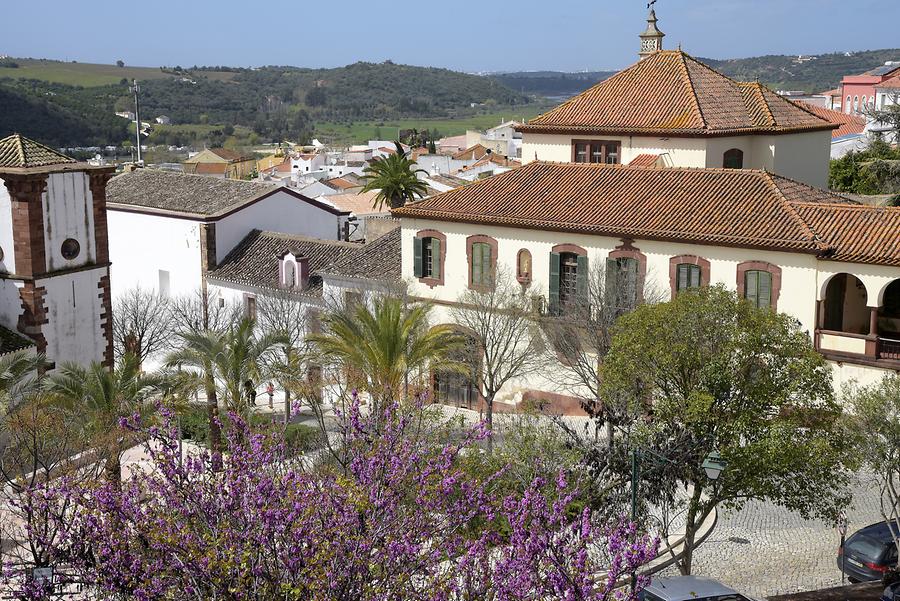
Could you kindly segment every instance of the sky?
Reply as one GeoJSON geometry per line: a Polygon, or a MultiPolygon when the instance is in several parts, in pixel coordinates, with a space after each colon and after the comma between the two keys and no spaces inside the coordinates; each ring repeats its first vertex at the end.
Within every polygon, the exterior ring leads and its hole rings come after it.
{"type": "MultiPolygon", "coordinates": [[[[600,70],[621,68],[636,61],[637,35],[645,28],[646,0],[489,0],[481,2],[351,0],[258,2],[243,0],[153,0],[149,2],[46,0],[42,2],[0,1],[0,21],[18,25],[2,27],[0,55],[109,63],[120,59],[135,66],[195,65],[335,67],[359,61],[379,62],[389,59],[397,63],[442,67],[469,72],[535,70],[600,70]]],[[[898,47],[897,24],[900,20],[900,0],[658,0],[656,8],[665,48],[681,47],[697,57],[734,58],[772,54],[805,54],[898,47]]]]}

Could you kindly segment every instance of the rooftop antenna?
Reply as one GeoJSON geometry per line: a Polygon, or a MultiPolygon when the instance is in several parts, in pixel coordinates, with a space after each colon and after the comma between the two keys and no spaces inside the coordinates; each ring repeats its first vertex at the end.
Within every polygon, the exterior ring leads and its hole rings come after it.
{"type": "Polygon", "coordinates": [[[141,137],[141,122],[139,108],[139,96],[140,88],[136,79],[135,79],[130,91],[132,91],[134,95],[135,116],[136,124],[137,158],[137,164],[142,165],[141,137]]]}

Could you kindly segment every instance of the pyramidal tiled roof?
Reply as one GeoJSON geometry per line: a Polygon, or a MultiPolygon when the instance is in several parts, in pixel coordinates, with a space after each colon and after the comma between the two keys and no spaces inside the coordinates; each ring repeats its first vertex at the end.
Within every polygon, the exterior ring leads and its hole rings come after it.
{"type": "Polygon", "coordinates": [[[732,80],[682,51],[658,51],[517,129],[526,132],[553,131],[664,135],[727,135],[747,133],[773,133],[832,129],[834,125],[758,83],[743,83],[732,80]]]}
{"type": "Polygon", "coordinates": [[[29,168],[78,162],[74,159],[64,155],[46,146],[18,134],[14,134],[0,140],[0,168],[29,168]]]}

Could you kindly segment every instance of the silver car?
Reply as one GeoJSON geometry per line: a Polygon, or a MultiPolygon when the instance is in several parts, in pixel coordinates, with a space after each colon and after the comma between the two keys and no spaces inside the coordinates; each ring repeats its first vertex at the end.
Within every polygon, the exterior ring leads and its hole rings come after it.
{"type": "Polygon", "coordinates": [[[755,601],[751,598],[743,595],[727,586],[708,578],[697,576],[682,576],[670,578],[654,578],[651,583],[639,595],[640,601],[755,601]]]}

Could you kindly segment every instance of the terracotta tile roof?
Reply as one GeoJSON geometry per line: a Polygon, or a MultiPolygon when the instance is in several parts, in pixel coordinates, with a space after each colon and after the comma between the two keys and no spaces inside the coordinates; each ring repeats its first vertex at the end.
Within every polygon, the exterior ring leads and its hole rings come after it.
{"type": "Polygon", "coordinates": [[[521,167],[521,162],[513,159],[509,159],[505,157],[491,153],[472,164],[464,166],[457,171],[460,172],[465,172],[477,167],[481,167],[486,165],[493,164],[501,167],[516,168],[521,167]]]}
{"type": "Polygon", "coordinates": [[[350,255],[345,255],[328,267],[323,269],[322,273],[354,278],[387,281],[399,281],[401,277],[401,229],[397,227],[381,237],[367,243],[350,255]]]}
{"type": "Polygon", "coordinates": [[[396,154],[396,149],[394,149],[387,147],[379,147],[378,150],[386,154],[391,155],[396,154]]]}
{"type": "Polygon", "coordinates": [[[837,89],[833,89],[823,92],[822,92],[818,95],[833,97],[838,96],[838,97],[842,95],[842,90],[839,88],[835,88],[837,89]]]}
{"type": "Polygon", "coordinates": [[[796,101],[806,109],[814,113],[820,117],[840,126],[832,132],[832,138],[837,138],[853,134],[860,134],[864,132],[866,125],[866,121],[865,117],[843,113],[801,101],[796,101]]]}
{"type": "Polygon", "coordinates": [[[310,278],[309,287],[301,293],[307,296],[321,296],[321,277],[317,272],[333,263],[355,252],[361,248],[359,244],[253,230],[230,252],[217,267],[209,272],[209,277],[218,281],[273,290],[281,289],[280,284],[277,259],[290,252],[309,258],[310,278]]]}
{"type": "Polygon", "coordinates": [[[516,129],[525,132],[576,132],[664,135],[732,135],[742,133],[770,133],[830,129],[831,124],[757,83],[740,83],[728,78],[681,51],[659,51],[516,129]]]}
{"type": "Polygon", "coordinates": [[[336,189],[345,189],[343,190],[359,187],[362,185],[352,181],[343,177],[335,177],[324,181],[325,184],[336,189]]]}
{"type": "Polygon", "coordinates": [[[340,210],[350,212],[356,215],[366,215],[384,212],[384,210],[380,211],[374,208],[375,198],[379,191],[368,191],[370,192],[336,194],[320,197],[321,201],[331,204],[340,210]]]}
{"type": "Polygon", "coordinates": [[[481,160],[485,155],[491,153],[487,148],[480,144],[476,144],[459,152],[458,152],[452,156],[453,159],[458,160],[481,160]]]}
{"type": "Polygon", "coordinates": [[[245,157],[236,151],[224,148],[212,148],[214,149],[209,149],[212,153],[229,162],[240,162],[252,160],[252,157],[245,157]]]}
{"type": "Polygon", "coordinates": [[[0,140],[0,168],[29,168],[78,162],[74,159],[64,155],[44,145],[18,134],[13,134],[0,140]]]}
{"type": "Polygon", "coordinates": [[[881,83],[876,85],[875,87],[881,89],[900,89],[900,75],[896,75],[886,80],[881,83]]]}
{"type": "Polygon", "coordinates": [[[627,164],[628,166],[639,167],[656,167],[659,160],[659,155],[653,154],[639,154],[627,164]]]}
{"type": "Polygon", "coordinates": [[[524,167],[393,210],[394,216],[539,229],[722,246],[747,247],[816,254],[824,257],[892,265],[900,262],[900,209],[866,208],[838,195],[763,171],[749,170],[632,167],[617,165],[533,162],[524,167]],[[845,232],[841,220],[820,217],[842,209],[859,216],[845,232]],[[861,251],[865,238],[871,235],[876,242],[874,254],[861,251]]]}
{"type": "Polygon", "coordinates": [[[861,205],[796,203],[795,206],[800,216],[833,251],[827,258],[837,261],[900,266],[900,207],[876,207],[861,205]]]}

